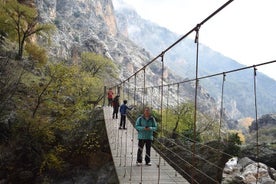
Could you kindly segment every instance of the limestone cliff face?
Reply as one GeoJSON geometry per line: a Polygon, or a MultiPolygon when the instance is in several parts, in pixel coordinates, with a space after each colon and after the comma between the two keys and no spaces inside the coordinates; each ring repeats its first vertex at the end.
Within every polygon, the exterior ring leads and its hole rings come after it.
{"type": "Polygon", "coordinates": [[[110,54],[111,50],[108,46],[105,40],[117,36],[117,27],[115,17],[113,13],[113,6],[111,0],[93,0],[95,1],[87,0],[37,0],[36,2],[42,21],[54,23],[58,29],[56,33],[53,37],[53,44],[51,50],[52,55],[58,58],[66,58],[64,59],[77,58],[76,54],[85,50],[92,51],[103,54],[110,58],[113,58],[110,54]]]}
{"type": "MultiPolygon", "coordinates": [[[[120,77],[122,80],[127,78],[135,72],[140,69],[153,58],[145,49],[138,46],[127,37],[127,32],[118,31],[112,0],[35,0],[40,16],[42,22],[49,22],[55,24],[57,28],[57,30],[52,39],[52,44],[48,50],[50,55],[54,58],[75,63],[80,62],[80,54],[85,51],[95,52],[106,56],[114,61],[119,66],[120,72],[120,77]]],[[[147,86],[155,86],[161,83],[161,66],[159,62],[155,63],[157,64],[147,67],[147,86]]],[[[202,110],[212,114],[216,114],[216,108],[215,101],[201,89],[200,95],[200,99],[202,99],[202,110]]],[[[180,99],[193,99],[194,93],[193,87],[191,84],[187,84],[182,91],[180,99]]],[[[165,82],[181,81],[181,79],[165,68],[164,78],[165,82]]],[[[176,102],[177,96],[176,92],[170,95],[170,103],[176,102]]],[[[137,80],[137,86],[143,86],[142,73],[140,76],[141,80],[137,80]]],[[[150,95],[159,95],[159,91],[157,90],[150,95]]],[[[154,105],[159,106],[160,104],[157,100],[154,105]]],[[[133,87],[133,83],[129,83],[128,86],[133,87]]],[[[114,83],[108,83],[105,85],[114,85],[114,83]]]]}
{"type": "Polygon", "coordinates": [[[37,0],[36,3],[39,9],[42,20],[55,22],[59,19],[64,18],[64,22],[72,19],[79,20],[78,18],[82,18],[86,17],[85,20],[89,19],[93,19],[95,21],[87,22],[86,25],[99,22],[95,20],[102,19],[101,23],[106,24],[106,31],[114,36],[117,34],[117,27],[115,17],[113,13],[113,6],[111,0],[93,0],[95,1],[87,0],[37,0]]]}
{"type": "Polygon", "coordinates": [[[96,5],[95,10],[97,16],[99,16],[103,17],[103,19],[106,25],[107,25],[108,31],[112,36],[115,36],[117,33],[117,27],[113,9],[113,6],[110,0],[97,0],[99,1],[95,1],[96,5]]]}
{"type": "MultiPolygon", "coordinates": [[[[120,78],[125,79],[143,66],[144,64],[149,62],[151,58],[148,52],[146,52],[144,48],[139,47],[118,31],[114,11],[113,5],[111,0],[36,0],[35,2],[39,12],[40,16],[42,22],[49,22],[55,24],[58,29],[52,37],[52,44],[48,49],[50,55],[54,58],[64,60],[75,63],[80,62],[80,54],[85,51],[93,52],[104,55],[114,61],[114,63],[118,65],[120,69],[120,78]]],[[[151,75],[160,75],[155,73],[150,71],[151,75]]],[[[113,84],[105,84],[108,85],[115,85],[113,84]]]]}

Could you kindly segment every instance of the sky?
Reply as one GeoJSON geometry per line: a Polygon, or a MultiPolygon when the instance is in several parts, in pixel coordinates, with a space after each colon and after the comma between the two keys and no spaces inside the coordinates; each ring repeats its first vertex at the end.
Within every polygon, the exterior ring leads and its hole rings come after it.
{"type": "MultiPolygon", "coordinates": [[[[233,59],[242,64],[249,66],[276,60],[276,0],[235,0],[216,15],[200,27],[199,38],[200,43],[205,45],[222,54],[233,59]]],[[[187,33],[225,3],[228,0],[122,0],[136,10],[139,15],[143,18],[151,21],[180,35],[180,37],[187,33]]],[[[259,71],[276,80],[276,63],[256,67],[259,71]]],[[[119,0],[112,0],[115,7],[120,5],[119,0]]],[[[194,39],[195,35],[191,34],[191,38],[194,39]]],[[[173,43],[168,43],[169,46],[173,43]]]]}

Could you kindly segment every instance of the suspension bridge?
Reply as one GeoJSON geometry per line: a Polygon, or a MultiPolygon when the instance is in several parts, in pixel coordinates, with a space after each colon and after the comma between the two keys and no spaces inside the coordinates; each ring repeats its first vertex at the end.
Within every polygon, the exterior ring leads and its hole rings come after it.
{"type": "MultiPolygon", "coordinates": [[[[161,138],[166,132],[166,121],[163,117],[166,110],[169,106],[169,97],[173,90],[177,95],[176,104],[180,104],[179,92],[180,86],[189,83],[194,85],[193,120],[193,139],[190,139],[190,146],[182,145],[172,141],[169,143],[163,143],[158,139],[153,140],[159,144],[152,152],[152,158],[153,166],[148,166],[144,165],[140,166],[136,166],[137,138],[136,132],[129,120],[127,120],[127,130],[119,130],[118,127],[119,124],[118,119],[112,119],[112,109],[109,107],[104,107],[104,111],[106,127],[114,162],[120,183],[200,183],[204,182],[209,183],[221,183],[223,168],[227,158],[234,156],[224,152],[220,149],[222,138],[222,132],[224,109],[224,92],[225,80],[228,74],[246,70],[253,69],[252,75],[254,90],[254,101],[255,121],[258,122],[257,89],[257,67],[264,65],[268,65],[276,62],[276,60],[266,62],[256,65],[236,69],[199,77],[198,73],[199,51],[199,34],[201,26],[232,2],[234,0],[229,0],[209,16],[193,28],[187,33],[149,62],[143,66],[133,74],[119,84],[112,87],[124,99],[132,99],[134,105],[157,107],[161,117],[159,124],[161,138]],[[198,97],[199,91],[199,81],[201,80],[220,76],[222,78],[219,120],[217,136],[218,145],[209,146],[196,141],[197,129],[199,120],[198,117],[198,111],[199,101],[198,97]],[[195,53],[196,57],[196,69],[195,78],[177,82],[169,83],[164,81],[164,56],[172,48],[183,40],[194,31],[196,35],[195,39],[196,49],[195,53]],[[161,74],[159,79],[155,86],[147,86],[147,67],[156,61],[160,62],[161,57],[161,74]],[[212,152],[216,160],[211,162],[202,152],[212,152]],[[208,165],[208,171],[203,171],[199,169],[199,165],[208,165]],[[179,152],[189,155],[185,160],[179,152]],[[172,153],[174,159],[165,156],[172,153]],[[206,180],[198,180],[199,175],[206,180]],[[183,168],[176,168],[182,164],[183,168]]],[[[258,125],[257,123],[256,144],[256,158],[258,161],[259,153],[259,140],[258,125]]],[[[257,169],[256,182],[257,184],[259,174],[257,169]]]]}
{"type": "Polygon", "coordinates": [[[145,184],[160,183],[166,184],[175,183],[188,184],[187,180],[176,171],[152,148],[151,155],[151,161],[152,165],[148,166],[144,164],[140,166],[136,166],[136,154],[138,149],[137,132],[127,118],[126,125],[127,130],[119,129],[119,119],[113,119],[112,116],[113,109],[110,107],[104,107],[104,113],[107,133],[116,170],[120,183],[145,183],[145,184]]]}

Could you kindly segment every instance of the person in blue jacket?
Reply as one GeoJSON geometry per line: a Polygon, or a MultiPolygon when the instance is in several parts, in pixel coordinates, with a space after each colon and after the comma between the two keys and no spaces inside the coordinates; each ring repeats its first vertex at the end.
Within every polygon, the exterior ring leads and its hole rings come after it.
{"type": "Polygon", "coordinates": [[[139,167],[142,163],[142,155],[144,144],[146,148],[146,152],[145,159],[146,165],[151,165],[151,161],[150,157],[151,153],[151,146],[153,139],[153,132],[157,130],[157,124],[155,118],[151,115],[151,111],[149,107],[145,107],[144,110],[143,115],[137,118],[135,125],[135,128],[138,132],[138,144],[137,159],[136,163],[139,167]]]}
{"type": "Polygon", "coordinates": [[[124,100],[122,105],[120,107],[120,112],[121,116],[119,129],[126,129],[125,124],[126,124],[126,120],[127,110],[131,110],[133,108],[128,107],[127,104],[127,100],[124,100]]]}

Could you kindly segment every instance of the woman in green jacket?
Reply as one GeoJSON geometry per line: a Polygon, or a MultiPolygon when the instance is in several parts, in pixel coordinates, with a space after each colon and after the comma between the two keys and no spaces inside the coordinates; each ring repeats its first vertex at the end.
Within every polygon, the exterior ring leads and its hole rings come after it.
{"type": "Polygon", "coordinates": [[[137,161],[136,163],[139,167],[142,163],[142,154],[144,145],[146,145],[146,154],[145,159],[146,165],[151,165],[150,158],[151,146],[153,138],[153,132],[157,130],[157,124],[155,119],[151,114],[150,108],[148,107],[146,107],[142,116],[138,117],[135,124],[135,128],[138,132],[138,142],[137,161]]]}

